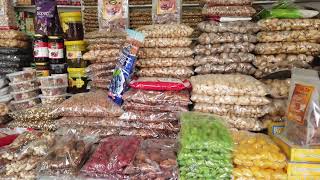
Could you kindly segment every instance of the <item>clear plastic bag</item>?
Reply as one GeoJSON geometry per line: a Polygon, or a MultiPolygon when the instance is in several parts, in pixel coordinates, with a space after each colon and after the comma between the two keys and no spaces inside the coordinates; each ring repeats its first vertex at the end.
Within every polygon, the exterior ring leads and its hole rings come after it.
{"type": "Polygon", "coordinates": [[[176,47],[174,48],[141,48],[138,53],[139,58],[176,58],[189,57],[193,55],[193,50],[189,48],[176,47]]]}
{"type": "Polygon", "coordinates": [[[200,103],[196,103],[193,110],[206,113],[211,113],[222,116],[226,116],[231,115],[239,117],[250,117],[254,118],[261,117],[267,114],[270,110],[270,106],[266,105],[260,106],[254,106],[234,105],[218,104],[200,103]]]}
{"type": "Polygon", "coordinates": [[[144,42],[143,48],[144,47],[148,48],[157,47],[188,47],[192,43],[192,39],[188,38],[146,38],[144,42]]]}
{"type": "Polygon", "coordinates": [[[185,58],[155,58],[139,59],[136,64],[136,66],[144,68],[159,67],[176,67],[187,66],[185,67],[193,66],[195,62],[195,61],[192,57],[188,58],[187,57],[185,58]]]}
{"type": "Polygon", "coordinates": [[[9,54],[13,55],[17,55],[28,54],[28,53],[30,50],[30,49],[14,48],[0,48],[0,53],[1,55],[6,54],[11,55],[9,54]]]}
{"type": "Polygon", "coordinates": [[[7,124],[7,127],[12,128],[30,128],[38,130],[49,131],[55,131],[57,129],[55,121],[51,120],[46,120],[48,121],[12,121],[7,124]]]}
{"type": "Polygon", "coordinates": [[[194,74],[193,69],[189,67],[162,67],[160,68],[144,68],[140,69],[137,73],[138,76],[147,77],[169,77],[173,78],[186,79],[190,77],[194,74]]]}
{"type": "Polygon", "coordinates": [[[166,1],[152,0],[152,16],[153,24],[179,24],[181,21],[182,1],[183,0],[176,0],[168,2],[166,1]]]}
{"type": "Polygon", "coordinates": [[[249,6],[211,6],[205,5],[202,11],[202,14],[206,16],[217,16],[221,17],[225,16],[230,17],[236,16],[234,17],[249,17],[253,16],[256,12],[256,11],[253,7],[249,6]]]}
{"type": "Polygon", "coordinates": [[[156,105],[152,105],[137,103],[130,102],[126,101],[123,105],[122,107],[127,111],[132,111],[130,110],[138,111],[142,111],[159,112],[175,112],[184,111],[188,111],[188,106],[185,106],[169,105],[160,104],[156,105]]]}
{"type": "Polygon", "coordinates": [[[192,93],[196,94],[211,95],[220,95],[240,96],[244,95],[259,96],[263,96],[268,95],[270,91],[266,85],[261,82],[250,76],[244,75],[235,75],[213,74],[209,74],[207,75],[203,75],[193,76],[190,80],[193,88],[192,93]]]}
{"type": "Polygon", "coordinates": [[[126,37],[126,33],[122,31],[112,31],[106,30],[102,30],[100,31],[96,31],[88,33],[85,33],[84,38],[87,39],[94,39],[99,40],[101,38],[110,38],[110,40],[113,38],[120,38],[125,39],[126,37]]]}
{"type": "Polygon", "coordinates": [[[312,55],[316,55],[320,53],[320,44],[307,42],[277,42],[275,43],[260,43],[256,45],[255,49],[255,53],[260,54],[282,54],[280,53],[289,54],[301,54],[312,55]]]}
{"type": "Polygon", "coordinates": [[[8,0],[4,0],[3,2],[2,0],[2,12],[0,16],[0,27],[3,29],[17,29],[18,27],[16,19],[15,12],[12,2],[13,1],[8,0]]]}
{"type": "Polygon", "coordinates": [[[194,66],[198,66],[208,64],[208,63],[213,64],[221,65],[225,64],[236,63],[250,63],[254,61],[256,56],[250,53],[244,53],[240,52],[238,53],[222,53],[217,55],[205,56],[201,55],[195,56],[195,62],[194,66]]]}
{"type": "Polygon", "coordinates": [[[105,71],[112,69],[113,70],[116,64],[116,61],[112,62],[100,63],[95,63],[88,66],[87,70],[90,72],[105,71]]]}
{"type": "Polygon", "coordinates": [[[203,1],[207,4],[214,5],[225,5],[223,6],[232,5],[251,5],[252,1],[253,0],[205,0],[203,1]]]}
{"type": "Polygon", "coordinates": [[[110,100],[108,97],[107,92],[105,92],[101,90],[102,91],[91,92],[85,93],[81,93],[74,95],[73,96],[62,103],[61,103],[53,113],[57,113],[57,115],[64,116],[82,116],[105,117],[113,117],[120,116],[123,112],[121,108],[110,100]]]}
{"type": "Polygon", "coordinates": [[[119,118],[121,120],[132,122],[152,123],[167,122],[174,122],[178,121],[178,113],[172,112],[153,112],[141,110],[141,111],[130,110],[126,110],[126,112],[122,114],[119,118]]]}
{"type": "Polygon", "coordinates": [[[211,64],[207,64],[196,67],[194,71],[198,74],[222,74],[239,73],[244,74],[251,75],[255,74],[256,70],[256,69],[252,64],[248,63],[232,63],[223,65],[219,65],[213,64],[209,63],[211,64]]]}
{"type": "Polygon", "coordinates": [[[55,116],[55,114],[51,113],[54,108],[53,106],[46,106],[40,105],[42,106],[38,106],[23,110],[14,111],[9,113],[9,116],[15,120],[16,121],[22,122],[41,121],[51,121],[58,117],[59,116],[55,116]]]}
{"type": "Polygon", "coordinates": [[[213,55],[219,53],[237,53],[242,52],[246,53],[251,52],[255,50],[255,45],[251,43],[247,42],[242,42],[244,43],[227,43],[217,44],[199,45],[195,46],[194,52],[198,55],[208,55],[206,56],[213,55]]]}
{"type": "Polygon", "coordinates": [[[314,59],[314,57],[310,55],[300,54],[294,55],[296,54],[278,54],[276,55],[257,55],[255,60],[253,62],[254,65],[260,69],[264,69],[261,67],[266,67],[282,65],[303,64],[307,64],[311,63],[314,59]]]}
{"type": "Polygon", "coordinates": [[[119,57],[115,56],[113,57],[98,57],[100,58],[95,57],[91,58],[93,57],[88,57],[93,59],[91,60],[89,60],[93,63],[104,63],[115,62],[117,61],[119,57]]]}
{"type": "Polygon", "coordinates": [[[37,177],[37,173],[35,169],[38,163],[40,163],[42,159],[42,157],[34,156],[30,156],[32,157],[25,158],[21,160],[17,161],[13,161],[9,162],[5,165],[5,173],[0,175],[4,179],[36,179],[37,177]]]}
{"type": "Polygon", "coordinates": [[[108,49],[106,50],[91,50],[83,55],[83,59],[86,60],[92,61],[96,59],[99,59],[106,58],[119,56],[120,52],[120,50],[118,49],[108,49]]]}
{"type": "Polygon", "coordinates": [[[271,108],[269,113],[268,114],[268,115],[273,116],[277,116],[281,118],[285,116],[287,108],[287,99],[273,99],[271,104],[271,108]]]}
{"type": "Polygon", "coordinates": [[[192,101],[200,103],[209,103],[220,104],[239,105],[249,105],[253,106],[266,105],[271,103],[270,99],[266,98],[268,97],[258,96],[245,96],[247,95],[239,96],[234,96],[222,95],[210,96],[199,94],[192,94],[191,99],[192,101]]]}
{"type": "Polygon", "coordinates": [[[309,146],[310,145],[320,145],[320,136],[319,121],[318,117],[319,113],[319,92],[320,94],[319,79],[318,72],[313,70],[297,69],[293,69],[291,77],[291,82],[289,94],[288,106],[286,116],[286,125],[284,130],[284,134],[288,139],[296,144],[301,145],[309,146]]]}
{"type": "Polygon", "coordinates": [[[295,31],[286,31],[266,32],[259,32],[257,35],[257,40],[260,42],[290,42],[309,41],[315,41],[319,39],[320,39],[320,32],[317,30],[299,30],[295,31]]]}
{"type": "Polygon", "coordinates": [[[263,80],[262,82],[269,86],[271,90],[271,96],[274,98],[287,98],[289,94],[289,90],[290,84],[291,79],[286,79],[282,80],[276,79],[270,79],[268,80],[263,80]]]}
{"type": "Polygon", "coordinates": [[[85,40],[89,45],[94,44],[122,44],[124,43],[126,39],[125,38],[117,37],[99,37],[101,38],[93,39],[85,39],[85,40]]]}
{"type": "Polygon", "coordinates": [[[287,174],[285,170],[277,170],[267,169],[255,167],[256,168],[242,167],[237,167],[233,169],[233,176],[235,180],[250,179],[254,179],[258,178],[267,179],[271,178],[272,179],[284,180],[288,179],[287,174]]]}
{"type": "Polygon", "coordinates": [[[148,38],[174,38],[189,37],[193,33],[193,29],[190,27],[186,25],[182,24],[166,24],[162,25],[150,25],[141,27],[137,29],[137,30],[141,32],[148,38]]]}
{"type": "Polygon", "coordinates": [[[139,103],[151,105],[163,104],[172,105],[179,105],[186,106],[191,103],[190,100],[190,96],[188,91],[151,91],[131,89],[124,94],[123,99],[126,101],[139,103]]]}
{"type": "Polygon", "coordinates": [[[243,42],[247,42],[256,43],[257,41],[257,39],[255,35],[247,34],[242,34],[238,33],[238,34],[227,32],[223,32],[225,33],[203,33],[199,36],[198,41],[199,43],[204,45],[206,44],[225,43],[230,43],[234,42],[236,43],[243,42]]]}
{"type": "Polygon", "coordinates": [[[237,33],[248,33],[253,34],[257,33],[260,29],[258,25],[256,23],[248,21],[244,21],[226,22],[209,21],[205,21],[198,24],[198,27],[201,31],[209,33],[222,33],[226,32],[237,33]]]}
{"type": "Polygon", "coordinates": [[[29,42],[25,41],[18,40],[12,39],[0,39],[0,47],[11,48],[26,48],[30,45],[29,42]]]}
{"type": "Polygon", "coordinates": [[[259,21],[257,23],[259,27],[260,27],[262,31],[282,31],[301,30],[309,30],[314,29],[316,30],[320,28],[320,19],[279,19],[273,18],[271,19],[263,19],[259,21]]]}
{"type": "Polygon", "coordinates": [[[116,48],[120,49],[121,48],[121,44],[91,44],[86,48],[89,50],[97,50],[112,49],[118,49],[116,48]]]}
{"type": "Polygon", "coordinates": [[[4,103],[0,103],[0,116],[4,116],[8,114],[9,113],[9,109],[7,105],[4,103]]]}
{"type": "Polygon", "coordinates": [[[1,30],[0,33],[0,39],[11,39],[20,40],[24,41],[29,39],[27,35],[24,33],[20,31],[14,30],[1,30]]]}
{"type": "Polygon", "coordinates": [[[169,78],[149,77],[139,77],[139,78],[130,82],[130,87],[134,88],[135,89],[149,90],[160,91],[180,91],[186,89],[190,89],[191,87],[191,85],[189,81],[187,80],[182,81],[182,80],[173,78],[169,78]]]}
{"type": "Polygon", "coordinates": [[[221,116],[221,118],[227,122],[229,128],[235,128],[238,130],[255,131],[260,131],[267,128],[263,123],[256,118],[237,117],[235,117],[237,116],[221,116]]]}

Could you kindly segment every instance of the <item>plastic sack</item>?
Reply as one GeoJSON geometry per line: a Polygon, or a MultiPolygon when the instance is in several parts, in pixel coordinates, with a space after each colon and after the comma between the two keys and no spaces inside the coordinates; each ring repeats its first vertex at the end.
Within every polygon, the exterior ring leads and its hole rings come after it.
{"type": "Polygon", "coordinates": [[[17,21],[16,20],[15,11],[13,6],[12,1],[8,0],[4,0],[3,2],[2,0],[2,12],[0,16],[0,28],[3,29],[18,29],[17,21]]]}
{"type": "Polygon", "coordinates": [[[259,96],[248,96],[244,95],[240,96],[218,95],[214,96],[210,96],[199,94],[192,94],[191,99],[193,102],[202,103],[208,103],[221,104],[238,105],[257,106],[262,105],[266,105],[271,103],[270,99],[266,98],[268,97],[259,96]]]}
{"type": "Polygon", "coordinates": [[[189,48],[185,47],[176,47],[174,48],[141,48],[139,52],[138,53],[139,58],[174,58],[191,57],[193,54],[193,50],[189,48]]]}
{"type": "Polygon", "coordinates": [[[160,68],[144,68],[140,69],[137,73],[138,76],[147,77],[168,77],[182,79],[186,79],[190,77],[194,74],[193,69],[190,67],[162,67],[160,68]]]}
{"type": "Polygon", "coordinates": [[[200,113],[188,112],[182,114],[181,118],[180,145],[180,150],[178,153],[178,160],[180,173],[179,176],[180,179],[231,179],[232,168],[233,168],[231,160],[232,155],[231,153],[233,144],[231,135],[222,121],[216,117],[211,115],[200,113]]]}
{"type": "Polygon", "coordinates": [[[193,88],[192,93],[197,94],[210,95],[214,96],[217,95],[222,96],[220,95],[240,96],[244,95],[259,96],[264,96],[269,94],[269,90],[267,86],[258,80],[250,76],[244,75],[210,74],[206,75],[200,75],[191,77],[190,80],[193,88]]]}
{"type": "Polygon", "coordinates": [[[256,118],[244,117],[238,117],[234,116],[230,115],[232,116],[221,116],[222,119],[227,123],[229,128],[234,128],[238,130],[255,131],[260,131],[267,128],[263,123],[256,118]]]}
{"type": "Polygon", "coordinates": [[[11,48],[26,48],[30,45],[29,42],[25,41],[18,40],[12,39],[0,39],[0,47],[11,48]]]}
{"type": "Polygon", "coordinates": [[[143,47],[149,48],[156,47],[187,47],[192,43],[192,39],[188,38],[183,38],[183,37],[181,38],[147,38],[145,39],[143,47]]]}
{"type": "Polygon", "coordinates": [[[221,17],[225,16],[230,17],[249,17],[253,16],[256,12],[256,11],[253,7],[249,6],[211,6],[205,5],[202,11],[202,14],[205,16],[216,16],[221,17]]]}
{"type": "Polygon", "coordinates": [[[12,121],[7,124],[7,127],[12,128],[30,128],[38,130],[49,131],[55,131],[57,128],[55,121],[51,120],[48,120],[44,121],[12,121]]]}
{"type": "Polygon", "coordinates": [[[223,74],[238,73],[250,75],[254,74],[256,71],[256,69],[252,64],[248,63],[232,63],[223,65],[219,65],[208,63],[210,64],[207,64],[196,67],[194,71],[198,74],[223,74]]]}
{"type": "Polygon", "coordinates": [[[233,33],[227,32],[223,32],[225,33],[203,33],[199,36],[198,41],[199,43],[204,45],[205,44],[225,43],[229,43],[236,42],[234,43],[243,42],[248,42],[253,43],[257,42],[257,39],[255,35],[247,34],[233,33]]]}
{"type": "Polygon", "coordinates": [[[205,56],[201,55],[195,56],[195,64],[193,65],[198,66],[208,64],[208,63],[213,64],[221,65],[225,64],[236,63],[250,63],[254,61],[256,56],[250,53],[245,53],[239,52],[241,53],[222,53],[217,55],[205,56]]]}
{"type": "Polygon", "coordinates": [[[279,19],[273,18],[275,19],[265,19],[258,21],[258,25],[261,29],[263,31],[283,31],[302,30],[311,30],[315,29],[316,30],[320,28],[320,19],[279,19]]]}
{"type": "Polygon", "coordinates": [[[158,178],[177,180],[178,178],[178,165],[175,153],[177,149],[177,144],[175,140],[167,139],[149,139],[141,142],[140,146],[136,154],[134,159],[131,164],[124,169],[124,173],[130,176],[130,179],[137,180],[142,180],[158,178]]]}
{"type": "Polygon", "coordinates": [[[302,64],[307,64],[311,63],[314,59],[314,57],[310,55],[300,54],[294,55],[296,54],[278,54],[274,55],[257,55],[255,60],[253,62],[254,65],[260,69],[263,69],[263,67],[277,66],[280,65],[286,65],[288,66],[294,64],[299,64],[304,65],[302,64]]]}
{"type": "Polygon", "coordinates": [[[9,116],[15,120],[16,121],[22,122],[41,121],[48,121],[53,120],[58,117],[54,115],[56,114],[51,113],[54,108],[55,107],[49,106],[44,106],[40,105],[42,106],[38,106],[30,108],[23,110],[14,111],[9,113],[9,116]]]}
{"type": "Polygon", "coordinates": [[[289,94],[290,80],[290,79],[279,80],[279,79],[272,79],[267,80],[263,80],[262,82],[269,86],[271,90],[271,93],[270,93],[273,98],[287,98],[289,94]]]}
{"type": "Polygon", "coordinates": [[[106,58],[119,56],[120,52],[120,50],[118,49],[108,49],[106,50],[91,50],[83,55],[83,59],[86,60],[92,61],[96,59],[99,59],[106,58]]]}
{"type": "Polygon", "coordinates": [[[70,98],[61,103],[53,113],[57,113],[57,115],[64,116],[83,116],[104,117],[113,117],[120,116],[123,112],[119,106],[112,102],[112,100],[108,99],[107,93],[101,90],[100,91],[84,93],[75,94],[70,98]]]}
{"type": "Polygon", "coordinates": [[[259,32],[257,35],[257,40],[260,42],[293,42],[306,41],[310,41],[315,42],[315,41],[320,39],[320,32],[317,30],[299,30],[297,31],[288,31],[268,32],[259,32]]]}
{"type": "Polygon", "coordinates": [[[176,0],[172,1],[169,3],[165,1],[153,0],[152,1],[152,18],[153,24],[176,24],[174,23],[179,24],[181,21],[182,1],[180,0],[176,0]]]}
{"type": "Polygon", "coordinates": [[[190,102],[190,96],[188,91],[150,91],[135,89],[131,89],[124,94],[123,98],[124,100],[129,102],[133,102],[151,105],[156,105],[160,104],[169,105],[179,105],[186,106],[191,103],[190,102]]]}
{"type": "Polygon", "coordinates": [[[233,169],[233,174],[234,180],[251,179],[251,178],[255,179],[256,178],[269,179],[273,179],[284,180],[288,179],[287,174],[285,171],[286,170],[276,170],[260,168],[256,167],[252,168],[246,167],[237,167],[233,169]]]}
{"type": "Polygon", "coordinates": [[[85,32],[84,38],[87,39],[94,39],[98,40],[102,38],[110,38],[110,40],[113,38],[120,38],[125,39],[126,37],[126,33],[122,31],[114,31],[104,30],[100,30],[102,31],[97,31],[86,33],[85,32]]]}
{"type": "Polygon", "coordinates": [[[112,49],[118,49],[116,48],[120,49],[121,48],[121,44],[91,44],[86,48],[89,50],[97,50],[112,49]]]}
{"type": "Polygon", "coordinates": [[[194,50],[195,54],[200,55],[208,55],[206,56],[213,55],[219,53],[237,53],[242,52],[246,53],[251,52],[255,50],[255,45],[251,43],[247,42],[242,42],[244,43],[227,43],[217,44],[199,45],[195,46],[194,50]]]}
{"type": "Polygon", "coordinates": [[[120,0],[115,3],[114,2],[110,2],[106,0],[98,0],[98,14],[99,30],[123,30],[127,28],[129,24],[129,23],[128,14],[129,16],[128,10],[129,12],[128,0],[120,0]]]}
{"type": "Polygon", "coordinates": [[[100,177],[111,178],[113,177],[124,178],[122,171],[133,161],[136,153],[140,144],[140,139],[134,137],[128,136],[130,137],[109,137],[101,140],[100,143],[93,154],[92,154],[90,158],[81,169],[81,173],[86,176],[93,177],[100,177]]]}
{"type": "Polygon", "coordinates": [[[274,43],[260,43],[256,45],[255,49],[255,53],[260,54],[282,54],[280,53],[289,54],[299,54],[316,55],[320,53],[320,44],[307,42],[278,42],[274,43]]]}
{"type": "Polygon", "coordinates": [[[158,67],[179,67],[184,66],[189,67],[194,65],[195,61],[192,57],[188,58],[155,58],[139,59],[137,62],[137,67],[147,68],[158,67]]]}
{"type": "Polygon", "coordinates": [[[112,69],[113,70],[116,64],[115,60],[114,62],[98,63],[90,64],[87,68],[88,71],[90,72],[105,71],[112,69]]]}
{"type": "Polygon", "coordinates": [[[166,24],[162,25],[150,25],[141,27],[136,30],[142,32],[145,36],[147,38],[174,38],[189,37],[193,33],[193,29],[190,27],[186,25],[182,24],[166,24]]]}
{"type": "Polygon", "coordinates": [[[130,83],[130,87],[132,88],[144,90],[164,91],[178,91],[191,88],[191,85],[189,81],[187,80],[182,81],[182,80],[173,78],[169,78],[149,77],[138,77],[140,78],[131,81],[130,83]]]}
{"type": "Polygon", "coordinates": [[[247,33],[254,34],[258,32],[260,30],[258,25],[256,23],[248,21],[244,21],[226,22],[209,21],[205,21],[198,24],[198,27],[201,31],[209,33],[222,33],[226,32],[237,33],[247,33]]]}
{"type": "Polygon", "coordinates": [[[175,112],[184,111],[188,111],[188,106],[166,105],[163,104],[151,105],[139,103],[129,102],[126,101],[123,105],[122,107],[127,111],[133,110],[138,111],[142,111],[159,112],[175,112]]]}
{"type": "Polygon", "coordinates": [[[167,122],[174,122],[178,121],[178,113],[172,112],[153,112],[141,110],[140,111],[132,110],[126,110],[126,112],[122,114],[119,118],[120,120],[132,122],[152,123],[167,122]]]}
{"type": "Polygon", "coordinates": [[[320,130],[318,126],[319,122],[318,116],[319,112],[319,95],[320,91],[319,82],[318,71],[299,69],[292,69],[291,82],[289,94],[288,107],[286,115],[286,125],[284,130],[284,134],[288,139],[296,144],[303,145],[320,145],[320,130]]]}

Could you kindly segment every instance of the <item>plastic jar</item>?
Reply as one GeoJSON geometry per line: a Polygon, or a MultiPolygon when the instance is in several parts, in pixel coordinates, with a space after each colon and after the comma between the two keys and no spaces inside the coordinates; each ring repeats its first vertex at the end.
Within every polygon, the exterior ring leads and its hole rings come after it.
{"type": "Polygon", "coordinates": [[[60,13],[61,20],[62,22],[62,26],[64,33],[64,37],[65,39],[70,41],[83,40],[84,36],[82,20],[81,16],[81,12],[62,12],[64,13],[60,13]]]}
{"type": "Polygon", "coordinates": [[[68,91],[71,93],[77,93],[86,92],[87,90],[87,86],[88,82],[86,73],[85,68],[69,68],[67,69],[68,73],[68,77],[69,85],[68,91]]]}
{"type": "Polygon", "coordinates": [[[68,65],[68,67],[73,68],[85,68],[87,65],[87,61],[83,60],[83,56],[85,49],[86,51],[85,42],[83,41],[65,41],[67,61],[68,65]]]}

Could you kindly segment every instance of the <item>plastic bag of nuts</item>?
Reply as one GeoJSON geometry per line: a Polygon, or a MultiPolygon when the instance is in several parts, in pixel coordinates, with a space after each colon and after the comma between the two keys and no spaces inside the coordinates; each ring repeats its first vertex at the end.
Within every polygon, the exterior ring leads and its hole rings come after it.
{"type": "Polygon", "coordinates": [[[222,116],[221,118],[226,121],[229,127],[231,128],[235,128],[239,130],[256,131],[260,131],[266,128],[261,121],[260,121],[256,118],[248,118],[232,116],[222,116]]]}
{"type": "Polygon", "coordinates": [[[320,39],[320,31],[318,30],[298,30],[296,31],[285,31],[265,32],[260,32],[257,34],[257,38],[259,42],[293,42],[306,41],[310,41],[315,42],[315,41],[320,39]]]}
{"type": "Polygon", "coordinates": [[[132,122],[130,121],[137,122],[149,123],[154,122],[171,122],[178,121],[178,114],[173,112],[153,112],[147,111],[141,110],[143,111],[138,111],[126,109],[126,112],[122,114],[119,118],[121,120],[127,121],[132,122]]]}
{"type": "Polygon", "coordinates": [[[274,98],[287,98],[289,94],[289,90],[290,84],[291,79],[277,80],[279,79],[271,79],[267,80],[262,80],[262,82],[269,86],[271,90],[271,96],[274,98]]]}
{"type": "Polygon", "coordinates": [[[88,39],[92,39],[109,38],[120,38],[125,39],[126,37],[126,33],[122,31],[114,31],[104,30],[100,30],[98,31],[91,32],[89,33],[85,33],[84,38],[86,39],[84,40],[88,39]]]}
{"type": "Polygon", "coordinates": [[[230,32],[233,33],[248,33],[252,34],[256,33],[260,30],[258,25],[256,23],[248,21],[244,21],[226,22],[209,21],[205,21],[198,24],[198,27],[201,31],[209,33],[213,32],[216,33],[230,32]]]}
{"type": "Polygon", "coordinates": [[[139,67],[143,68],[160,67],[179,67],[184,66],[189,67],[194,65],[195,61],[194,59],[190,57],[191,58],[185,57],[187,58],[154,58],[140,59],[136,62],[136,66],[139,67]]]}
{"type": "Polygon", "coordinates": [[[256,70],[256,69],[252,64],[248,63],[233,63],[221,65],[218,65],[209,63],[209,64],[202,65],[195,68],[195,72],[199,74],[212,74],[218,73],[216,74],[233,73],[238,73],[250,75],[255,74],[256,70]]]}
{"type": "Polygon", "coordinates": [[[189,57],[193,55],[193,50],[189,48],[185,47],[176,47],[174,48],[141,48],[138,53],[139,58],[174,58],[185,57],[189,57]]]}
{"type": "Polygon", "coordinates": [[[225,64],[236,63],[250,63],[254,61],[255,59],[255,55],[248,53],[238,52],[240,53],[223,53],[215,55],[207,56],[200,55],[196,56],[195,57],[195,62],[194,66],[198,66],[208,64],[208,63],[213,64],[221,65],[225,64]]]}
{"type": "Polygon", "coordinates": [[[0,47],[7,47],[5,48],[11,47],[22,48],[26,48],[30,45],[29,44],[27,41],[23,41],[12,39],[0,39],[0,47]]]}
{"type": "Polygon", "coordinates": [[[181,20],[182,2],[182,0],[180,0],[172,1],[170,4],[171,7],[163,8],[163,6],[166,6],[166,3],[162,3],[161,1],[153,0],[152,3],[152,16],[153,24],[166,24],[175,23],[179,24],[181,20]]]}
{"type": "Polygon", "coordinates": [[[234,16],[239,17],[237,16],[244,17],[249,17],[253,16],[256,12],[256,11],[253,7],[249,6],[211,6],[205,5],[202,11],[202,14],[206,16],[217,16],[221,17],[225,16],[229,17],[230,16],[234,16]]]}
{"type": "Polygon", "coordinates": [[[20,31],[14,30],[1,30],[0,35],[0,39],[9,39],[24,40],[28,40],[28,36],[24,33],[20,31]]]}
{"type": "Polygon", "coordinates": [[[314,29],[316,30],[320,28],[320,19],[264,19],[262,20],[261,20],[257,23],[259,27],[260,27],[262,31],[282,31],[301,30],[309,30],[314,29]]]}
{"type": "Polygon", "coordinates": [[[119,57],[117,56],[113,56],[115,57],[88,57],[92,63],[104,63],[115,62],[117,61],[119,57]]]}
{"type": "Polygon", "coordinates": [[[111,38],[113,37],[108,38],[102,37],[104,38],[90,39],[85,39],[85,40],[89,45],[92,44],[123,44],[125,42],[125,38],[111,38]]]}
{"type": "Polygon", "coordinates": [[[210,96],[198,94],[192,94],[191,99],[192,101],[202,103],[211,103],[220,104],[239,105],[249,105],[253,106],[266,105],[271,103],[271,102],[267,97],[259,96],[234,96],[222,95],[210,96]]]}
{"type": "Polygon", "coordinates": [[[144,68],[140,69],[137,73],[138,76],[147,77],[169,77],[174,78],[183,79],[191,77],[194,73],[191,67],[162,67],[160,68],[144,68]]]}
{"type": "Polygon", "coordinates": [[[274,43],[261,43],[257,44],[255,48],[255,52],[258,54],[282,54],[280,53],[289,54],[299,54],[316,55],[320,53],[320,44],[307,42],[278,42],[274,43]]]}
{"type": "Polygon", "coordinates": [[[9,116],[13,118],[16,121],[22,122],[41,121],[47,121],[52,120],[59,117],[52,113],[51,113],[54,109],[54,107],[52,106],[44,106],[40,105],[42,106],[38,106],[23,110],[14,111],[9,113],[9,116]]]}
{"type": "Polygon", "coordinates": [[[215,44],[201,45],[197,45],[194,50],[196,54],[205,55],[211,55],[219,53],[230,53],[247,52],[251,52],[255,50],[255,45],[251,43],[247,42],[243,42],[241,43],[229,43],[215,44]]]}
{"type": "Polygon", "coordinates": [[[31,128],[39,130],[48,131],[55,131],[57,129],[55,121],[51,120],[47,120],[49,121],[24,121],[26,122],[20,121],[12,121],[7,124],[8,127],[11,128],[18,128],[16,127],[23,128],[31,128]]]}
{"type": "Polygon", "coordinates": [[[114,69],[115,65],[116,65],[116,61],[112,61],[114,62],[99,63],[95,63],[88,66],[87,71],[92,72],[100,71],[104,71],[112,69],[114,69]]]}
{"type": "Polygon", "coordinates": [[[175,105],[162,104],[152,105],[145,104],[139,103],[125,101],[123,105],[123,109],[131,111],[131,110],[138,111],[142,111],[159,112],[175,112],[184,111],[188,111],[188,106],[184,106],[180,105],[181,106],[175,105]]]}
{"type": "Polygon", "coordinates": [[[203,2],[207,3],[205,4],[216,5],[225,5],[223,6],[232,5],[250,5],[252,2],[252,0],[203,0],[203,2]]]}
{"type": "Polygon", "coordinates": [[[253,63],[256,67],[266,67],[277,64],[307,64],[311,63],[314,59],[314,56],[302,54],[296,54],[298,55],[292,54],[278,54],[274,55],[257,55],[253,63]]]}
{"type": "Polygon", "coordinates": [[[120,50],[118,49],[108,49],[104,50],[91,50],[83,55],[83,59],[86,60],[93,61],[91,60],[100,59],[106,57],[106,58],[110,57],[114,57],[119,56],[120,52],[120,50]]]}
{"type": "Polygon", "coordinates": [[[122,46],[122,44],[91,44],[86,48],[89,50],[97,50],[112,49],[120,49],[122,46]]]}
{"type": "Polygon", "coordinates": [[[200,44],[211,44],[220,43],[243,42],[249,42],[253,43],[257,42],[257,39],[255,35],[247,34],[238,34],[227,32],[223,32],[225,33],[203,33],[199,36],[198,40],[200,44]]]}
{"type": "Polygon", "coordinates": [[[193,31],[194,30],[190,27],[186,25],[182,24],[165,24],[161,25],[150,25],[141,27],[136,30],[144,33],[145,37],[152,38],[173,38],[188,37],[192,35],[193,31]]]}
{"type": "Polygon", "coordinates": [[[192,42],[193,41],[189,38],[185,38],[184,37],[180,38],[147,38],[145,39],[143,47],[149,48],[154,47],[185,47],[189,46],[192,42]]]}

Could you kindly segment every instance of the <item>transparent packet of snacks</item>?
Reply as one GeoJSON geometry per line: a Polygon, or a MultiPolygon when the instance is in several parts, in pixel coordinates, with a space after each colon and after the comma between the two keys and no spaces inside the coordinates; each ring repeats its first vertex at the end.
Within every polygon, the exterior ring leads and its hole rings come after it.
{"type": "Polygon", "coordinates": [[[168,77],[182,79],[186,79],[190,77],[194,74],[193,69],[190,67],[163,67],[161,68],[144,68],[140,69],[137,73],[138,76],[145,77],[168,77]]]}
{"type": "Polygon", "coordinates": [[[213,64],[221,65],[233,63],[250,63],[256,60],[255,55],[254,55],[250,53],[245,53],[239,52],[241,53],[223,53],[215,55],[210,56],[206,56],[202,55],[195,56],[195,64],[193,65],[198,66],[208,64],[208,63],[213,64]]]}
{"type": "Polygon", "coordinates": [[[175,23],[179,24],[181,21],[182,1],[180,0],[175,0],[170,2],[170,5],[165,1],[152,0],[152,18],[153,24],[171,24],[175,23]]]}
{"type": "Polygon", "coordinates": [[[137,122],[148,123],[169,122],[173,122],[178,121],[178,113],[172,112],[154,112],[146,111],[126,110],[126,112],[122,114],[119,118],[121,120],[127,121],[130,122],[137,122]]]}
{"type": "Polygon", "coordinates": [[[188,37],[192,35],[193,31],[194,30],[190,27],[186,25],[182,24],[163,24],[159,25],[155,24],[156,25],[151,25],[143,26],[137,29],[137,31],[142,32],[145,36],[147,38],[173,38],[188,37]]]}
{"type": "Polygon", "coordinates": [[[192,57],[187,57],[185,58],[153,58],[139,59],[137,62],[137,67],[144,68],[151,68],[168,67],[189,67],[194,65],[195,61],[192,57]]]}
{"type": "Polygon", "coordinates": [[[98,14],[99,30],[105,30],[103,29],[112,30],[123,30],[127,28],[129,24],[129,20],[128,18],[129,14],[128,10],[129,12],[128,0],[119,0],[114,4],[106,0],[98,0],[98,14]]]}
{"type": "Polygon", "coordinates": [[[225,5],[223,6],[232,5],[251,5],[252,1],[253,0],[204,0],[203,2],[207,3],[205,4],[216,5],[225,5]]]}
{"type": "Polygon", "coordinates": [[[256,68],[250,63],[233,63],[221,65],[213,64],[210,63],[196,67],[194,71],[198,74],[222,74],[237,73],[251,75],[255,74],[256,70],[256,68]]]}
{"type": "Polygon", "coordinates": [[[181,106],[183,105],[177,105],[163,104],[151,105],[139,103],[125,101],[123,105],[123,109],[129,110],[142,111],[159,112],[175,112],[184,111],[188,111],[188,107],[187,105],[181,106]]]}
{"type": "Polygon", "coordinates": [[[260,29],[259,27],[256,23],[248,21],[244,21],[226,22],[209,21],[205,21],[198,24],[198,27],[201,31],[209,33],[216,33],[220,32],[221,33],[225,32],[238,33],[248,33],[253,34],[257,33],[260,29]]]}
{"type": "Polygon", "coordinates": [[[313,70],[308,70],[295,68],[292,72],[290,88],[289,95],[288,106],[286,116],[286,125],[284,131],[284,135],[291,141],[299,145],[309,146],[310,145],[320,145],[320,140],[319,119],[317,118],[319,114],[319,105],[320,107],[319,96],[320,90],[318,72],[313,70]]]}
{"type": "Polygon", "coordinates": [[[164,91],[179,91],[192,88],[191,87],[191,85],[189,81],[187,80],[183,80],[172,78],[151,77],[150,77],[140,77],[137,79],[133,79],[129,84],[131,88],[145,90],[164,91]]]}
{"type": "Polygon", "coordinates": [[[253,7],[249,6],[215,6],[205,5],[202,11],[202,14],[206,16],[210,16],[227,17],[235,17],[233,16],[239,17],[237,16],[244,17],[249,17],[253,16],[256,12],[256,11],[253,7]]]}

